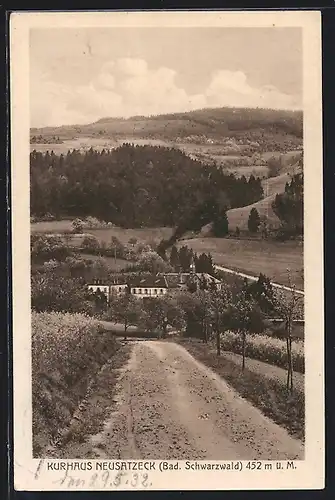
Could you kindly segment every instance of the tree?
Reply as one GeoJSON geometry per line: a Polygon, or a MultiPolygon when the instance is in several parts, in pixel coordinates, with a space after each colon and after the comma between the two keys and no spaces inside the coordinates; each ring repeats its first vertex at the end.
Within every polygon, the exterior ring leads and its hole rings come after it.
{"type": "Polygon", "coordinates": [[[115,257],[123,258],[124,256],[124,246],[121,242],[116,236],[112,236],[110,242],[110,248],[113,252],[114,257],[117,258],[115,257]]]}
{"type": "Polygon", "coordinates": [[[179,256],[178,251],[175,245],[173,245],[171,249],[170,258],[170,263],[172,267],[176,270],[178,270],[179,266],[179,256]]]}
{"type": "Polygon", "coordinates": [[[51,235],[33,234],[31,237],[31,257],[33,262],[44,262],[53,259],[59,261],[64,261],[69,254],[71,253],[69,248],[65,244],[61,238],[55,235],[51,235]]]}
{"type": "Polygon", "coordinates": [[[156,252],[152,251],[146,251],[148,252],[143,252],[140,256],[138,261],[138,265],[141,271],[149,272],[154,275],[158,273],[167,272],[171,272],[172,269],[168,262],[165,262],[156,252]]]}
{"type": "Polygon", "coordinates": [[[169,325],[178,330],[182,329],[185,323],[184,312],[177,301],[176,297],[163,297],[161,298],[149,298],[142,303],[144,307],[141,319],[141,323],[147,331],[153,331],[157,330],[159,338],[166,336],[167,328],[169,325]]]}
{"type": "Polygon", "coordinates": [[[261,222],[259,214],[256,208],[253,207],[250,212],[248,220],[248,228],[250,232],[255,233],[257,232],[261,222]]]}
{"type": "Polygon", "coordinates": [[[47,311],[52,311],[69,312],[73,313],[78,312],[85,313],[90,315],[94,315],[94,301],[92,301],[92,296],[89,292],[78,279],[55,275],[55,273],[43,274],[38,273],[31,276],[31,300],[32,308],[38,312],[47,311]]]}
{"type": "Polygon", "coordinates": [[[282,166],[282,159],[281,155],[277,157],[273,156],[271,157],[267,160],[268,172],[268,176],[269,178],[278,176],[280,173],[282,166]]]}
{"type": "Polygon", "coordinates": [[[82,278],[88,278],[88,266],[86,261],[80,257],[76,256],[68,256],[64,262],[64,266],[71,277],[82,278]]]}
{"type": "Polygon", "coordinates": [[[286,336],[287,362],[287,390],[293,393],[293,373],[294,371],[292,353],[292,342],[293,338],[292,333],[293,321],[299,312],[302,298],[296,292],[296,287],[291,281],[290,271],[288,269],[288,278],[290,290],[289,292],[276,291],[275,300],[275,309],[284,321],[286,336]]]}
{"type": "Polygon", "coordinates": [[[198,290],[193,293],[189,292],[181,291],[175,295],[177,302],[183,311],[186,325],[186,335],[193,337],[200,337],[204,342],[208,341],[210,312],[209,303],[209,296],[205,291],[198,290]]]}
{"type": "Polygon", "coordinates": [[[260,224],[259,229],[261,233],[263,239],[266,239],[268,236],[269,226],[268,217],[265,215],[261,216],[260,217],[260,224]]]}
{"type": "Polygon", "coordinates": [[[130,326],[136,326],[140,320],[141,314],[141,310],[140,305],[137,299],[130,294],[124,294],[119,296],[112,296],[111,298],[107,316],[108,319],[113,321],[122,323],[124,328],[124,339],[127,340],[127,331],[130,326]]]}
{"type": "Polygon", "coordinates": [[[83,227],[84,229],[83,222],[83,221],[78,218],[72,222],[72,228],[74,233],[78,233],[79,234],[83,233],[83,227]]]}
{"type": "Polygon", "coordinates": [[[91,275],[92,279],[99,279],[104,280],[109,274],[109,268],[107,260],[102,257],[98,257],[92,264],[91,269],[91,275]]]}
{"type": "Polygon", "coordinates": [[[242,371],[244,371],[245,367],[246,347],[247,333],[258,333],[260,328],[261,318],[260,310],[259,309],[253,298],[248,297],[247,293],[243,290],[235,296],[233,303],[230,307],[228,312],[229,320],[229,325],[231,329],[241,335],[242,339],[242,371]]]}
{"type": "Polygon", "coordinates": [[[288,234],[299,235],[303,234],[303,211],[304,213],[303,204],[303,173],[298,173],[293,176],[290,182],[286,183],[285,192],[281,194],[277,194],[272,204],[272,208],[274,212],[281,221],[283,230],[288,234]]]}
{"type": "Polygon", "coordinates": [[[179,264],[183,272],[189,272],[193,257],[193,251],[186,246],[182,246],[179,250],[179,264]]]}
{"type": "Polygon", "coordinates": [[[275,295],[269,278],[265,274],[260,273],[258,280],[247,285],[247,289],[249,296],[253,297],[256,302],[260,308],[262,312],[268,315],[272,314],[275,310],[275,295]]]}
{"type": "Polygon", "coordinates": [[[88,235],[84,237],[82,244],[83,249],[87,251],[87,252],[91,252],[96,253],[100,248],[100,243],[98,239],[92,235],[88,235]]]}
{"type": "Polygon", "coordinates": [[[212,226],[212,232],[215,237],[223,237],[229,234],[229,222],[228,220],[227,213],[225,210],[219,214],[219,216],[214,219],[212,226]]]}
{"type": "Polygon", "coordinates": [[[136,247],[134,246],[136,245],[138,240],[137,239],[136,237],[131,237],[128,242],[128,244],[132,246],[132,247],[136,247]]]}
{"type": "Polygon", "coordinates": [[[215,271],[211,254],[207,254],[203,253],[198,256],[195,256],[194,260],[195,262],[195,271],[198,273],[203,273],[214,274],[215,271]]]}
{"type": "Polygon", "coordinates": [[[212,327],[216,337],[217,356],[221,356],[221,334],[223,329],[226,328],[229,323],[228,322],[229,313],[232,301],[232,296],[231,292],[228,288],[224,288],[224,289],[217,291],[211,293],[210,298],[210,309],[211,313],[212,327]]]}

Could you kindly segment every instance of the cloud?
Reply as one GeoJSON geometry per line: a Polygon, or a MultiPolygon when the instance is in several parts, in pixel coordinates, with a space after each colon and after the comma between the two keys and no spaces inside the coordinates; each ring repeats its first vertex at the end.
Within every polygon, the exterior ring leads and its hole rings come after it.
{"type": "Polygon", "coordinates": [[[248,83],[246,75],[240,71],[233,72],[222,70],[214,74],[212,80],[205,93],[208,101],[211,105],[224,106],[259,107],[278,109],[294,109],[298,107],[297,99],[290,95],[280,92],[276,87],[268,85],[257,88],[253,87],[248,83]]]}
{"type": "Polygon", "coordinates": [[[173,69],[165,67],[150,69],[144,59],[121,58],[104,64],[88,85],[74,86],[50,82],[47,75],[40,72],[35,68],[31,75],[31,108],[32,126],[52,126],[64,124],[81,124],[95,121],[104,116],[116,116],[150,115],[164,113],[188,111],[205,107],[219,107],[223,106],[240,107],[267,107],[275,109],[294,109],[299,106],[298,98],[280,92],[277,88],[269,85],[258,88],[251,86],[245,74],[241,71],[219,70],[212,75],[209,85],[200,94],[190,94],[176,84],[176,73],[173,69]]]}

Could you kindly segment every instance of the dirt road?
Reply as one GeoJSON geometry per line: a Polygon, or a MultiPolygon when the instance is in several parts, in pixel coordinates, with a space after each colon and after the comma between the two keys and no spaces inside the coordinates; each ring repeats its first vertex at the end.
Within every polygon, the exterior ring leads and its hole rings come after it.
{"type": "Polygon", "coordinates": [[[269,420],[258,410],[244,400],[219,377],[192,357],[183,347],[172,342],[148,341],[134,341],[131,357],[120,376],[116,408],[105,425],[104,431],[92,438],[92,446],[97,457],[113,459],[206,459],[210,460],[251,459],[303,459],[303,445],[289,436],[286,431],[269,420]]]}

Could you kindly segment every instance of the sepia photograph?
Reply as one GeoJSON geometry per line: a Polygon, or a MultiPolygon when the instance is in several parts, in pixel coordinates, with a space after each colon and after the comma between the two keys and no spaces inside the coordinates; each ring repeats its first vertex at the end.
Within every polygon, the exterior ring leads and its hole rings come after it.
{"type": "MultiPolygon", "coordinates": [[[[307,448],[320,447],[318,458],[322,462],[322,428],[315,440],[307,436],[308,404],[318,403],[317,418],[322,419],[322,279],[322,218],[321,95],[307,89],[306,77],[313,81],[313,70],[306,69],[304,24],[292,13],[272,24],[277,13],[251,16],[248,23],[238,22],[227,13],[220,13],[225,22],[186,22],[202,17],[202,13],[174,13],[181,22],[164,22],[164,13],[131,14],[126,19],[115,12],[108,25],[98,13],[91,24],[74,14],[38,14],[25,23],[17,13],[17,55],[12,64],[14,124],[21,161],[13,153],[14,225],[22,258],[16,257],[13,278],[25,307],[14,306],[14,369],[18,380],[30,379],[16,414],[28,408],[30,460],[47,464],[47,474],[68,475],[67,461],[78,464],[81,474],[104,462],[109,473],[120,470],[120,464],[139,464],[141,487],[150,486],[147,469],[166,471],[171,475],[201,470],[270,470],[262,461],[290,461],[289,470],[306,461],[307,448]],[[20,63],[24,59],[26,77],[19,95],[20,63]],[[306,137],[314,137],[314,158],[306,137]],[[19,364],[29,351],[29,364],[19,364]]],[[[306,19],[318,34],[318,17],[306,12],[306,19]]]]}

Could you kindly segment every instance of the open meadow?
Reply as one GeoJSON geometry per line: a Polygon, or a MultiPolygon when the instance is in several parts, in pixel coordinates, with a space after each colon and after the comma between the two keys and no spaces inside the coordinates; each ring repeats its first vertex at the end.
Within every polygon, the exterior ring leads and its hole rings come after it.
{"type": "MultiPolygon", "coordinates": [[[[268,240],[253,240],[203,237],[195,237],[181,240],[177,246],[187,245],[198,253],[211,253],[216,264],[253,275],[258,276],[261,272],[265,274],[273,281],[281,284],[288,285],[287,269],[290,269],[291,277],[298,289],[303,289],[303,243],[298,241],[279,242],[268,240]]],[[[125,229],[117,227],[99,229],[94,228],[85,230],[85,234],[91,234],[108,245],[111,241],[111,237],[115,237],[125,245],[131,238],[136,238],[139,242],[158,243],[172,234],[172,229],[164,227],[156,228],[145,228],[125,229]]],[[[58,233],[71,230],[71,220],[62,221],[38,222],[30,224],[32,232],[51,233],[58,233]]],[[[111,263],[114,259],[110,257],[111,263]]]]}
{"type": "Polygon", "coordinates": [[[290,178],[287,173],[283,173],[275,177],[262,179],[262,185],[264,193],[264,198],[250,205],[233,209],[227,211],[228,220],[231,229],[235,229],[237,227],[241,230],[247,230],[248,226],[248,220],[251,208],[255,208],[261,217],[266,217],[268,224],[271,224],[275,228],[280,227],[280,221],[272,209],[272,204],[275,199],[276,195],[284,192],[286,183],[289,182],[290,178]]]}
{"type": "Polygon", "coordinates": [[[198,253],[211,253],[216,264],[220,265],[256,276],[262,273],[269,277],[273,281],[284,285],[288,285],[287,269],[290,269],[291,277],[294,284],[301,290],[303,289],[303,278],[302,274],[303,264],[303,243],[298,241],[279,242],[267,240],[243,240],[223,238],[197,238],[180,241],[179,246],[186,245],[198,253]]]}
{"type": "Polygon", "coordinates": [[[106,256],[101,257],[97,255],[95,255],[84,253],[81,252],[80,254],[83,258],[94,261],[103,258],[103,261],[105,261],[109,269],[112,271],[118,272],[123,270],[128,266],[135,264],[135,262],[128,260],[117,258],[106,256]]]}
{"type": "MultiPolygon", "coordinates": [[[[118,227],[108,227],[106,228],[93,228],[85,229],[83,233],[93,235],[101,241],[106,243],[110,243],[112,237],[116,237],[120,242],[124,244],[128,242],[130,238],[135,238],[143,242],[154,242],[159,243],[161,239],[169,237],[172,233],[172,229],[163,227],[155,228],[132,228],[126,229],[118,227]]],[[[44,221],[31,223],[31,233],[59,233],[72,231],[72,220],[66,220],[44,221]]]]}

